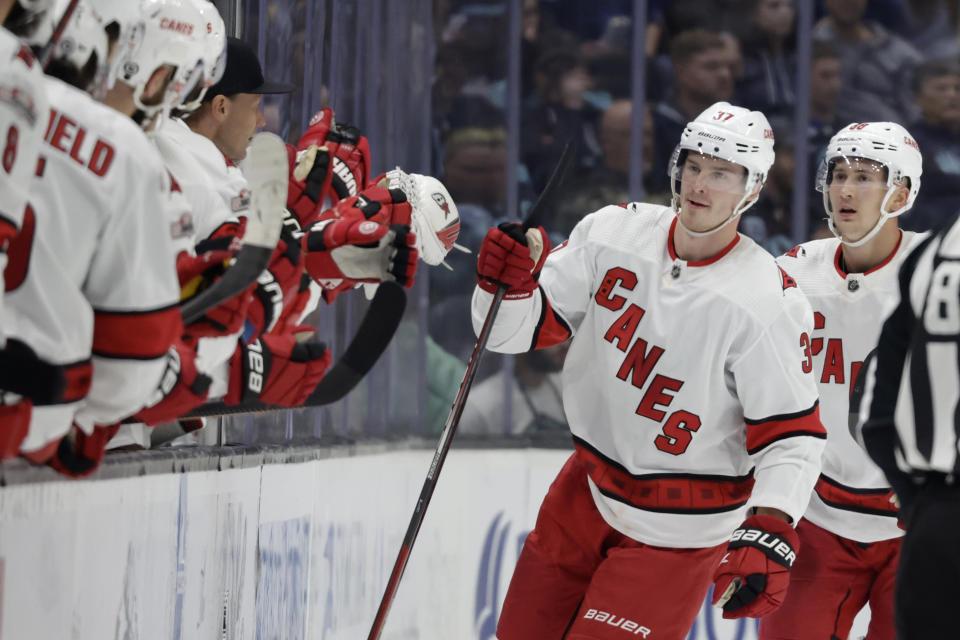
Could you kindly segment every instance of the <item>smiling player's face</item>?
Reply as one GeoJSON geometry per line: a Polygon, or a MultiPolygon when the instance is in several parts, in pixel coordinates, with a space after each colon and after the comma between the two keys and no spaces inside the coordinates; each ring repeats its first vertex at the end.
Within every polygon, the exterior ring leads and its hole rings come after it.
{"type": "Polygon", "coordinates": [[[747,169],[734,163],[710,156],[690,153],[685,160],[680,177],[680,215],[682,224],[692,231],[704,231],[712,229],[727,220],[744,195],[747,169]]]}

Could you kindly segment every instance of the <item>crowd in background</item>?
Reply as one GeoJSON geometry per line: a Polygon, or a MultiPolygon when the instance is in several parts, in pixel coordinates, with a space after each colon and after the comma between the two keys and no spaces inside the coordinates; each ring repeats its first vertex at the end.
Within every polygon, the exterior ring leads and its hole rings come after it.
{"type": "MultiPolygon", "coordinates": [[[[646,19],[646,79],[642,137],[644,201],[669,204],[668,162],[685,124],[714,102],[724,101],[764,112],[774,127],[777,157],[757,204],[745,213],[739,229],[776,255],[811,238],[829,237],[821,196],[813,187],[826,142],[838,129],[852,122],[891,121],[904,125],[916,138],[924,157],[922,188],[913,208],[900,223],[903,228],[921,231],[935,227],[960,209],[960,3],[956,0],[819,0],[815,3],[810,60],[797,60],[796,0],[650,0],[646,19]],[[797,69],[809,64],[810,82],[806,158],[794,154],[797,69]],[[807,216],[810,237],[792,237],[793,216],[807,216]],[[794,185],[794,169],[797,161],[808,163],[808,185],[794,185]],[[807,189],[807,211],[793,211],[793,191],[807,189]]],[[[545,226],[557,241],[563,240],[581,217],[608,204],[628,201],[631,123],[632,2],[628,0],[524,0],[522,4],[521,123],[519,134],[507,132],[508,4],[498,0],[438,0],[434,14],[437,44],[432,102],[432,154],[435,174],[441,176],[458,204],[462,219],[461,243],[476,251],[488,227],[507,218],[508,134],[519,136],[518,188],[522,211],[543,187],[566,140],[576,140],[578,157],[554,216],[545,226]]],[[[431,274],[430,334],[446,350],[466,360],[475,340],[467,322],[474,272],[470,256],[454,256],[452,272],[431,274]]],[[[513,394],[510,425],[490,418],[504,415],[503,403],[468,409],[464,419],[466,431],[511,433],[524,431],[516,405],[541,397],[541,414],[553,410],[546,387],[557,388],[556,373],[530,377],[524,355],[514,365],[491,364],[486,373],[500,372],[482,384],[496,387],[502,399],[513,394]]]]}

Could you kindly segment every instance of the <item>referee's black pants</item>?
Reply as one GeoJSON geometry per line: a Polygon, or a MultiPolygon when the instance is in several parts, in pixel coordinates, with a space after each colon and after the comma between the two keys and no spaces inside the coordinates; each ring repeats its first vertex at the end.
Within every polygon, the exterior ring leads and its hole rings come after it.
{"type": "Polygon", "coordinates": [[[958,626],[958,609],[960,605],[960,482],[949,486],[941,479],[932,479],[920,488],[914,499],[900,556],[895,593],[895,621],[898,640],[938,640],[960,637],[958,626]]]}

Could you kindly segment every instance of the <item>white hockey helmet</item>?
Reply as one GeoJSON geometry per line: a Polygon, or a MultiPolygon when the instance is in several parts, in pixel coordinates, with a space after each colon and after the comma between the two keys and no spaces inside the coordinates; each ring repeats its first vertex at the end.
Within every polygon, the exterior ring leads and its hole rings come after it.
{"type": "MultiPolygon", "coordinates": [[[[89,85],[81,88],[88,91],[97,99],[102,99],[106,89],[106,84],[109,67],[108,53],[109,49],[108,40],[101,17],[93,8],[87,0],[79,0],[72,16],[61,35],[51,58],[67,63],[78,71],[82,70],[93,60],[96,65],[96,69],[89,85]]],[[[49,41],[68,5],[71,0],[55,0],[51,11],[47,12],[42,24],[31,38],[26,39],[29,45],[43,46],[49,41]]]]}
{"type": "Polygon", "coordinates": [[[158,112],[180,104],[193,86],[203,75],[203,44],[207,21],[194,0],[95,0],[106,25],[116,21],[120,28],[120,38],[111,71],[115,80],[134,87],[134,99],[136,106],[150,117],[158,112]],[[154,71],[162,65],[169,65],[176,69],[164,95],[156,104],[146,105],[142,100],[142,95],[154,71]]]}
{"type": "Polygon", "coordinates": [[[445,186],[437,179],[431,176],[405,173],[399,167],[385,174],[389,181],[389,187],[402,189],[411,207],[411,229],[416,235],[416,246],[420,259],[432,266],[443,264],[449,268],[443,260],[452,248],[466,252],[470,251],[456,244],[461,224],[457,207],[445,186]]]}
{"type": "Polygon", "coordinates": [[[680,141],[673,152],[668,168],[675,212],[679,213],[679,191],[682,168],[688,154],[692,152],[722,159],[744,167],[747,173],[743,197],[736,206],[728,219],[716,227],[706,232],[695,232],[685,228],[693,236],[704,236],[714,233],[734,220],[754,203],[756,199],[748,200],[755,191],[764,184],[775,157],[773,130],[763,113],[732,105],[726,102],[718,102],[706,109],[684,128],[680,141]]]}
{"type": "MultiPolygon", "coordinates": [[[[17,0],[13,8],[3,22],[3,26],[19,37],[28,39],[34,37],[37,30],[42,28],[43,22],[52,10],[53,0],[17,0]]],[[[59,21],[60,16],[54,18],[59,21]]],[[[46,45],[46,41],[40,45],[46,45]]]]}
{"type": "Polygon", "coordinates": [[[901,215],[911,208],[920,190],[922,167],[922,156],[917,143],[905,128],[893,122],[870,122],[866,123],[851,123],[834,135],[829,142],[823,159],[817,172],[816,187],[823,195],[824,208],[828,215],[827,220],[831,232],[845,244],[853,247],[863,245],[876,235],[887,219],[901,215]],[[832,207],[829,196],[829,187],[832,180],[834,167],[838,163],[856,158],[870,160],[879,164],[885,169],[887,190],[881,205],[880,217],[874,227],[861,238],[853,241],[844,240],[834,224],[832,207]],[[904,179],[909,179],[909,193],[905,205],[891,213],[886,211],[887,204],[898,188],[904,185],[904,179]]]}
{"type": "Polygon", "coordinates": [[[183,103],[180,108],[185,111],[193,111],[200,107],[208,89],[222,79],[226,64],[226,29],[223,20],[214,4],[208,0],[192,0],[197,6],[206,21],[203,33],[203,74],[202,78],[192,92],[189,101],[183,103]]]}

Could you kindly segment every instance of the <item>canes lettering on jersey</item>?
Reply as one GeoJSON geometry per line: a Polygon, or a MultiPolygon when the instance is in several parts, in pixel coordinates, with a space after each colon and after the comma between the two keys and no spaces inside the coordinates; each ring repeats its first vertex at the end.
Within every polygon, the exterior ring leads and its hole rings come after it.
{"type": "MultiPolygon", "coordinates": [[[[617,317],[604,334],[604,339],[627,353],[615,376],[623,381],[629,381],[636,389],[643,390],[658,361],[665,352],[665,348],[655,345],[649,345],[645,338],[635,335],[646,312],[640,307],[632,303],[617,317]]],[[[692,439],[692,435],[702,426],[700,416],[685,410],[676,410],[670,414],[663,426],[663,432],[654,439],[655,447],[674,456],[684,454],[692,439]]],[[[677,393],[685,382],[656,372],[637,407],[635,413],[660,424],[668,414],[660,408],[668,408],[675,398],[670,392],[677,393]]],[[[619,311],[627,301],[624,297],[613,293],[618,286],[632,292],[638,281],[637,274],[622,267],[616,267],[608,270],[594,297],[598,305],[612,311],[619,311]]]]}
{"type": "MultiPolygon", "coordinates": [[[[845,365],[843,338],[817,337],[810,337],[805,334],[801,339],[805,359],[803,365],[804,372],[811,372],[814,368],[814,358],[823,354],[823,361],[818,378],[821,384],[833,383],[842,385],[847,384],[852,389],[863,363],[862,361],[850,361],[849,376],[845,365]]],[[[822,312],[814,311],[814,331],[826,331],[827,320],[822,312]]]]}

